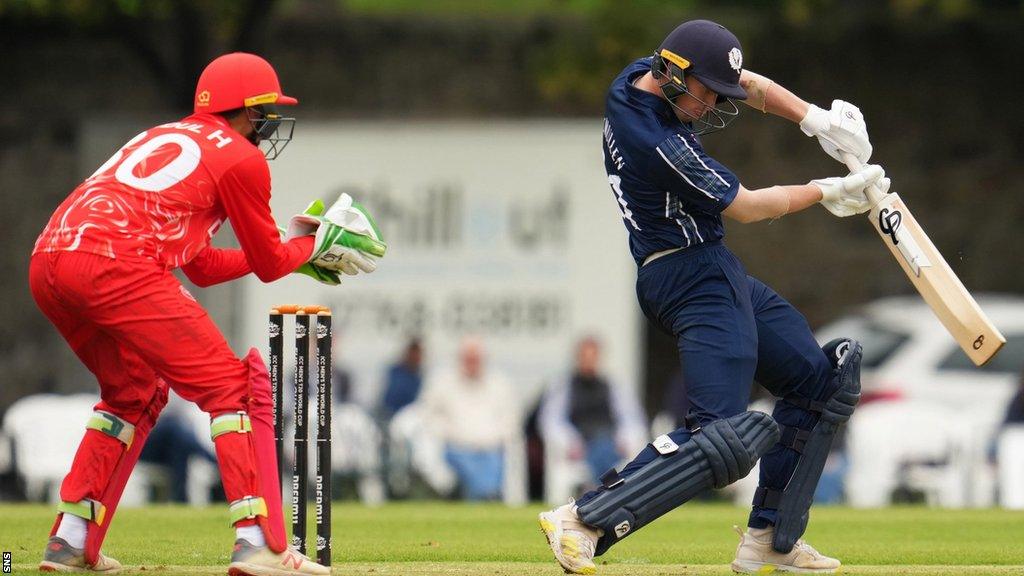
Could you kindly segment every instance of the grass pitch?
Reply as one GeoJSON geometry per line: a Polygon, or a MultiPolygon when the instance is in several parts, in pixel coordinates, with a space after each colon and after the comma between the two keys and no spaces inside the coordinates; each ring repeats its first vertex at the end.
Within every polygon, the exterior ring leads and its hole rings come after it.
{"type": "MultiPolygon", "coordinates": [[[[540,507],[509,509],[502,506],[436,503],[399,503],[372,509],[348,503],[336,503],[333,512],[334,575],[418,575],[557,576],[562,573],[555,563],[535,520],[540,507]]],[[[844,561],[844,574],[971,575],[1024,575],[1024,513],[998,510],[947,511],[910,507],[879,510],[815,508],[807,537],[817,548],[844,561]]],[[[123,562],[132,574],[225,574],[233,539],[224,505],[198,509],[173,506],[120,510],[103,551],[123,562]]],[[[598,576],[727,575],[738,538],[730,526],[745,524],[746,510],[725,505],[688,504],[624,541],[599,560],[598,576]]],[[[55,513],[50,506],[0,504],[0,550],[13,552],[14,573],[34,573],[55,513]]]]}

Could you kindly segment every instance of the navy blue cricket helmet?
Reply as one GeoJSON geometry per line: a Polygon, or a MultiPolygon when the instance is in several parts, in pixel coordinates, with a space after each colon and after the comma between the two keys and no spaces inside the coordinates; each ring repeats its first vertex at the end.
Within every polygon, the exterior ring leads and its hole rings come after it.
{"type": "Polygon", "coordinates": [[[653,56],[651,70],[654,77],[665,82],[660,86],[663,94],[676,109],[675,99],[683,95],[692,96],[686,87],[685,76],[690,74],[717,95],[716,104],[725,104],[725,108],[717,106],[706,113],[704,117],[692,121],[698,125],[696,132],[701,134],[725,128],[739,112],[732,99],[746,100],[748,94],[739,84],[743,61],[742,47],[736,36],[722,25],[708,20],[693,20],[682,23],[667,36],[653,56]]]}
{"type": "Polygon", "coordinates": [[[743,62],[742,48],[737,37],[724,26],[708,20],[692,20],[679,25],[664,40],[655,55],[655,64],[660,66],[669,73],[676,71],[671,68],[678,68],[678,80],[682,81],[682,74],[691,74],[703,84],[718,94],[720,98],[747,99],[746,91],[738,84],[743,62]]]}

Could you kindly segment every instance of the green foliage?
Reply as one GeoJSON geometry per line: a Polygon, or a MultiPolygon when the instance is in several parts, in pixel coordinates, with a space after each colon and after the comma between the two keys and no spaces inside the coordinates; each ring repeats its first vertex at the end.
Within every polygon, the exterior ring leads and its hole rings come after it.
{"type": "MultiPolygon", "coordinates": [[[[810,24],[813,19],[844,12],[887,14],[891,16],[927,16],[955,20],[992,9],[1021,8],[1022,2],[1018,0],[894,0],[858,3],[844,2],[839,0],[719,0],[715,2],[701,2],[706,7],[737,9],[762,17],[776,15],[793,24],[810,24]]],[[[434,0],[427,2],[420,0],[336,0],[336,4],[353,13],[421,15],[441,15],[452,14],[484,16],[575,14],[591,18],[612,6],[622,13],[635,10],[648,11],[643,0],[636,2],[609,2],[605,0],[434,0]]],[[[672,11],[680,5],[693,5],[697,2],[675,0],[652,3],[657,11],[672,11]]]]}
{"type": "Polygon", "coordinates": [[[120,41],[125,50],[144,64],[172,107],[186,109],[190,107],[194,82],[203,66],[218,54],[235,50],[257,51],[265,36],[265,24],[278,0],[0,0],[0,27],[13,37],[88,37],[104,40],[112,38],[120,41]]]}
{"type": "Polygon", "coordinates": [[[535,61],[538,88],[546,99],[565,103],[569,109],[581,102],[601,102],[609,83],[627,63],[639,57],[652,53],[669,31],[688,17],[693,17],[694,8],[700,3],[696,0],[682,0],[671,3],[655,0],[638,0],[628,3],[628,9],[623,9],[624,4],[615,0],[596,0],[586,21],[578,25],[577,33],[558,37],[540,53],[535,61]]]}
{"type": "Polygon", "coordinates": [[[63,22],[80,31],[107,28],[118,22],[130,21],[138,25],[145,25],[149,23],[166,23],[181,24],[180,15],[196,16],[195,25],[203,24],[209,26],[215,36],[228,36],[237,32],[238,27],[244,22],[248,11],[254,8],[253,3],[230,0],[205,1],[201,0],[0,0],[0,15],[15,21],[47,20],[53,22],[63,22]]]}
{"type": "Polygon", "coordinates": [[[426,2],[419,0],[338,0],[338,4],[351,12],[381,14],[432,15],[513,16],[528,15],[532,16],[556,14],[588,14],[603,0],[433,0],[426,2]]]}

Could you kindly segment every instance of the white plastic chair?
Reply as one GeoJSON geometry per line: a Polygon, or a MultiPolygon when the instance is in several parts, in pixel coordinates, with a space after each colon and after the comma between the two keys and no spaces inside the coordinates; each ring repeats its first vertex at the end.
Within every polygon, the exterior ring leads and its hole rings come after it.
{"type": "MultiPolygon", "coordinates": [[[[67,474],[85,432],[85,426],[99,398],[91,394],[78,394],[67,396],[51,394],[37,394],[20,399],[9,408],[3,421],[3,431],[10,437],[14,450],[14,466],[24,483],[28,500],[58,502],[60,483],[67,474]]],[[[149,487],[152,482],[159,480],[163,472],[159,468],[140,463],[134,470],[120,501],[121,506],[136,506],[144,504],[149,500],[149,487]]]]}
{"type": "Polygon", "coordinates": [[[1004,507],[1017,510],[1024,509],[1024,425],[1019,424],[1006,427],[999,436],[997,451],[998,467],[998,478],[1000,498],[1000,504],[1004,507]]]}
{"type": "MultiPolygon", "coordinates": [[[[332,426],[331,461],[333,473],[353,475],[357,477],[357,491],[360,499],[364,504],[375,505],[383,503],[386,498],[382,462],[383,436],[377,424],[367,411],[357,404],[347,402],[333,405],[332,426]]],[[[310,453],[310,462],[315,462],[315,430],[311,428],[310,453]]]]}
{"type": "Polygon", "coordinates": [[[0,429],[0,475],[10,472],[13,468],[14,464],[13,459],[13,446],[11,438],[0,429]]]}
{"type": "Polygon", "coordinates": [[[508,506],[521,506],[526,504],[528,499],[527,476],[527,465],[526,445],[523,436],[519,434],[504,446],[504,455],[503,502],[508,506]]]}
{"type": "MultiPolygon", "coordinates": [[[[382,503],[386,498],[383,476],[382,455],[382,433],[373,418],[359,405],[352,403],[338,403],[333,406],[331,426],[331,466],[333,473],[353,475],[357,478],[357,491],[360,499],[364,504],[375,505],[382,503]]],[[[309,480],[313,484],[317,449],[315,402],[311,402],[307,427],[308,437],[307,441],[309,480]]],[[[285,473],[289,480],[285,482],[285,497],[287,502],[291,499],[290,478],[290,467],[294,461],[294,422],[287,422],[285,432],[285,473]]]]}
{"type": "Polygon", "coordinates": [[[418,404],[412,403],[396,413],[391,420],[388,428],[390,450],[389,481],[393,489],[399,492],[407,491],[411,482],[411,474],[416,473],[437,493],[444,496],[452,494],[457,486],[458,481],[454,471],[448,465],[445,460],[443,442],[424,432],[422,413],[418,404]]]}
{"type": "Polygon", "coordinates": [[[20,399],[9,408],[4,419],[3,429],[11,439],[14,449],[14,466],[24,482],[27,498],[34,501],[46,500],[55,502],[58,498],[60,483],[69,470],[77,449],[85,432],[85,424],[91,415],[93,406],[99,400],[93,395],[60,396],[53,394],[39,394],[20,399]]]}
{"type": "Polygon", "coordinates": [[[875,507],[889,504],[893,490],[902,485],[923,491],[928,505],[958,508],[969,505],[969,482],[972,463],[971,438],[969,427],[958,414],[944,407],[922,401],[894,401],[872,403],[859,408],[850,421],[847,441],[850,469],[846,480],[846,491],[849,503],[855,507],[875,507]]]}
{"type": "Polygon", "coordinates": [[[580,488],[592,482],[590,469],[584,459],[570,459],[569,454],[570,446],[566,439],[552,434],[544,435],[544,492],[546,501],[552,505],[558,505],[565,504],[569,498],[577,496],[580,488]]]}

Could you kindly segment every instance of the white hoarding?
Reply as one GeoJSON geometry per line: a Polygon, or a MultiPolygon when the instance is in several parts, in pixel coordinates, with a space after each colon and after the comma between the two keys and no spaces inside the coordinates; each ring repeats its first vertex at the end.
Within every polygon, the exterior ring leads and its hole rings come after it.
{"type": "Polygon", "coordinates": [[[272,209],[281,225],[315,197],[330,203],[342,192],[347,192],[371,209],[390,247],[375,274],[345,279],[341,287],[326,287],[304,276],[293,276],[268,285],[251,276],[244,281],[240,342],[266,348],[267,313],[274,303],[311,303],[331,305],[335,315],[338,361],[352,372],[358,400],[375,402],[386,365],[396,357],[408,334],[424,336],[428,370],[453,365],[458,342],[466,335],[477,335],[484,341],[490,363],[509,374],[521,389],[524,402],[537,394],[544,383],[564,376],[571,367],[573,344],[581,335],[594,334],[604,342],[606,371],[617,383],[638,388],[640,314],[633,295],[636,269],[628,255],[624,227],[602,168],[600,120],[567,122],[381,123],[300,121],[294,140],[280,158],[271,163],[274,183],[272,209]]]}

